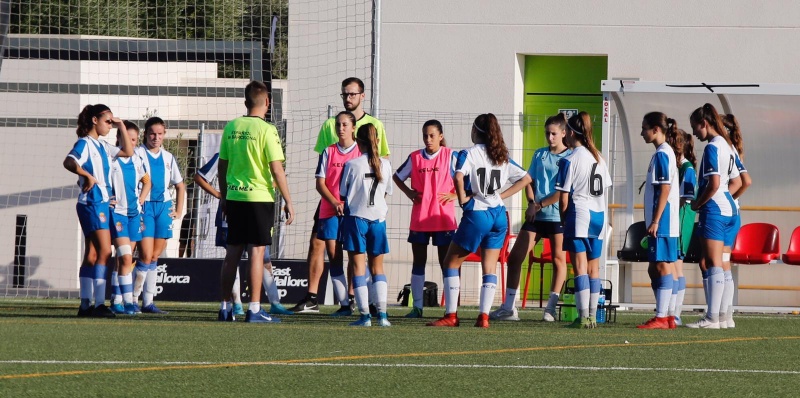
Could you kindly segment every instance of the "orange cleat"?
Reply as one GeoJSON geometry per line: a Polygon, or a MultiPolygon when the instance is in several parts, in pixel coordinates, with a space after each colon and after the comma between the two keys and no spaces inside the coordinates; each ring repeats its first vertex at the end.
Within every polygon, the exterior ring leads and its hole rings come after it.
{"type": "Polygon", "coordinates": [[[669,320],[668,322],[668,317],[654,317],[649,320],[643,324],[637,326],[637,328],[642,329],[670,329],[669,320]]]}
{"type": "Polygon", "coordinates": [[[488,314],[482,313],[480,313],[474,326],[476,327],[485,328],[489,328],[489,318],[488,314]]]}
{"type": "Polygon", "coordinates": [[[677,328],[677,325],[674,316],[669,316],[667,317],[668,321],[668,325],[669,329],[673,329],[677,328]]]}
{"type": "Polygon", "coordinates": [[[449,314],[445,314],[445,316],[435,321],[430,322],[426,324],[426,326],[443,327],[458,327],[460,323],[456,313],[451,313],[449,314]]]}

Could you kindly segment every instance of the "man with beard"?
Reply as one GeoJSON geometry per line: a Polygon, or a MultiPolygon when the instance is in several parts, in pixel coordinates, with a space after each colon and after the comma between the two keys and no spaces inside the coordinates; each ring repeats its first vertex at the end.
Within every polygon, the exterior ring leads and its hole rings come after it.
{"type": "MultiPolygon", "coordinates": [[[[379,145],[378,149],[381,157],[387,157],[390,153],[383,124],[379,120],[365,112],[363,108],[363,102],[365,98],[365,86],[361,79],[354,77],[349,77],[342,82],[340,95],[343,101],[344,108],[355,116],[356,120],[354,131],[363,125],[370,124],[374,125],[378,133],[379,145]]],[[[307,261],[309,266],[309,275],[308,292],[305,298],[290,310],[299,313],[319,313],[319,308],[317,294],[321,277],[324,270],[324,263],[325,241],[318,239],[317,235],[319,224],[319,208],[318,206],[314,216],[314,223],[312,230],[307,261]]],[[[336,118],[332,117],[326,120],[321,127],[314,151],[321,155],[330,145],[336,144],[339,140],[336,130],[336,118]]],[[[340,302],[341,308],[331,315],[338,316],[348,316],[352,314],[349,300],[345,302],[340,302]]],[[[343,274],[337,275],[330,276],[346,286],[346,278],[343,274]]],[[[341,263],[343,260],[341,251],[337,251],[336,258],[330,260],[335,263],[341,263]]]]}

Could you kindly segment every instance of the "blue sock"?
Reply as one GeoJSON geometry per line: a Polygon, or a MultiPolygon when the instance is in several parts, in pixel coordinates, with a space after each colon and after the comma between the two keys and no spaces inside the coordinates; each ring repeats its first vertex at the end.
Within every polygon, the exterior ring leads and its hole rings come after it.
{"type": "Polygon", "coordinates": [[[361,275],[359,276],[354,276],[353,281],[354,291],[356,304],[358,308],[362,315],[369,314],[369,294],[367,286],[366,275],[361,275]]]}
{"type": "Polygon", "coordinates": [[[658,279],[658,286],[656,298],[656,317],[666,317],[668,313],[670,301],[674,284],[672,274],[664,276],[660,276],[658,279]]]}

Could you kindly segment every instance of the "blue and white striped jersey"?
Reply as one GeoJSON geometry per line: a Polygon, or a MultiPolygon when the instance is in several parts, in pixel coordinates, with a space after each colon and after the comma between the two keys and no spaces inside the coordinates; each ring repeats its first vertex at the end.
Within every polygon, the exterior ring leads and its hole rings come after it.
{"type": "Polygon", "coordinates": [[[111,178],[116,204],[113,211],[117,214],[128,216],[134,216],[140,213],[141,209],[139,203],[140,185],[140,181],[146,173],[142,161],[137,155],[127,158],[118,158],[113,161],[111,171],[111,178]]]}
{"type": "Polygon", "coordinates": [[[660,218],[657,233],[657,237],[679,237],[679,199],[678,170],[673,148],[664,141],[657,149],[652,157],[648,170],[645,188],[644,206],[645,214],[645,221],[648,226],[653,222],[653,217],[657,208],[662,189],[669,189],[668,201],[660,218]]]}
{"type": "Polygon", "coordinates": [[[719,186],[709,201],[704,204],[699,210],[708,214],[717,214],[730,217],[738,214],[736,206],[728,189],[728,185],[730,180],[739,176],[739,170],[736,168],[734,152],[722,136],[716,136],[705,147],[701,163],[700,180],[699,192],[703,192],[708,185],[709,178],[713,175],[719,175],[719,186]]]}
{"type": "Polygon", "coordinates": [[[606,206],[605,188],[611,186],[611,178],[604,160],[596,161],[591,152],[582,145],[573,149],[573,153],[559,162],[559,170],[556,180],[555,189],[570,194],[565,223],[564,238],[604,238],[606,219],[605,218],[606,206]]]}
{"type": "Polygon", "coordinates": [[[143,162],[146,172],[151,176],[152,187],[150,193],[144,200],[154,202],[165,202],[173,199],[168,188],[172,185],[180,184],[183,180],[176,160],[172,154],[160,147],[159,152],[154,154],[147,149],[145,145],[141,145],[135,149],[136,156],[137,154],[143,162]]]}
{"type": "MultiPolygon", "coordinates": [[[[104,141],[100,141],[88,136],[78,139],[68,156],[76,160],[77,164],[96,179],[96,183],[89,192],[81,192],[78,197],[78,203],[85,204],[91,204],[104,202],[108,202],[111,194],[111,184],[110,173],[111,163],[115,157],[119,154],[120,149],[104,141]]],[[[84,182],[84,178],[79,176],[78,185],[82,186],[84,182]]]]}

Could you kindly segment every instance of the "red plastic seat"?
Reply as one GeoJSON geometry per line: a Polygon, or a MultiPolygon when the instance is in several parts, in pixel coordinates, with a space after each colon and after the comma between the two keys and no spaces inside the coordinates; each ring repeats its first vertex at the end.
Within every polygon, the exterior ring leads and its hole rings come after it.
{"type": "MultiPolygon", "coordinates": [[[[528,255],[528,270],[522,296],[521,308],[525,308],[530,284],[532,271],[534,262],[540,264],[540,280],[539,286],[540,290],[539,295],[539,306],[543,307],[543,276],[544,264],[553,263],[552,253],[549,240],[548,238],[542,238],[541,240],[543,248],[542,253],[537,257],[532,249],[528,255]]],[[[566,254],[566,263],[569,264],[571,262],[568,251],[566,254]]]]}
{"type": "Polygon", "coordinates": [[[765,223],[753,223],[742,226],[736,238],[731,254],[731,262],[738,264],[767,264],[781,257],[779,231],[777,227],[771,224],[765,223]]]}
{"type": "Polygon", "coordinates": [[[790,239],[788,251],[781,256],[782,260],[785,264],[796,265],[800,265],[800,227],[796,227],[793,232],[790,239]]]}

